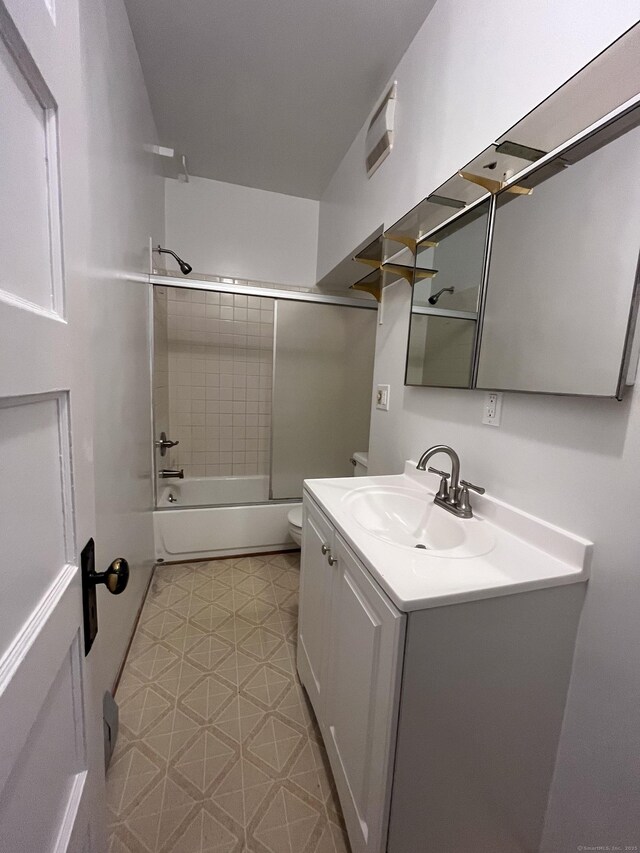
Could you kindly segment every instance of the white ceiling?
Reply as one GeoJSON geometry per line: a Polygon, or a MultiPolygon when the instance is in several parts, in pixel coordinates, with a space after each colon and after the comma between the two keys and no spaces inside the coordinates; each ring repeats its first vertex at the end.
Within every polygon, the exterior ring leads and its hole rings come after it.
{"type": "Polygon", "coordinates": [[[190,174],[310,198],[319,198],[344,154],[374,106],[392,72],[436,0],[125,0],[160,136],[160,143],[186,154],[190,174]]]}

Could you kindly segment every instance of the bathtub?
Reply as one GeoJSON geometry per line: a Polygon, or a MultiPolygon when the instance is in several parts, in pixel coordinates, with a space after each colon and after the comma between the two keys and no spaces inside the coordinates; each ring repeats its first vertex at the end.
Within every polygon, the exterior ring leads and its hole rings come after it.
{"type": "Polygon", "coordinates": [[[268,477],[241,476],[235,477],[188,478],[164,484],[159,495],[158,509],[154,511],[155,554],[158,562],[181,562],[259,552],[294,549],[298,547],[289,537],[287,514],[294,506],[299,505],[297,501],[250,505],[255,501],[268,500],[268,477]],[[238,504],[234,506],[206,506],[221,500],[238,504]],[[170,494],[176,498],[175,503],[168,500],[170,494]]]}
{"type": "Polygon", "coordinates": [[[201,477],[163,481],[159,492],[158,507],[171,507],[182,506],[186,507],[220,505],[245,504],[264,501],[269,499],[269,478],[265,475],[247,475],[243,476],[201,477]],[[169,500],[170,494],[175,500],[169,500]]]}

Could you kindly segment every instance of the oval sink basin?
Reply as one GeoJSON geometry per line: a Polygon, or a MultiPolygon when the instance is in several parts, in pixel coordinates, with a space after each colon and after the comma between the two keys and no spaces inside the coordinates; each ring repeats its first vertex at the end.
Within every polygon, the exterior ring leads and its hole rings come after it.
{"type": "Polygon", "coordinates": [[[386,542],[405,548],[409,548],[433,557],[460,558],[473,558],[487,553],[493,549],[495,542],[493,534],[487,523],[477,519],[460,519],[433,503],[433,495],[426,492],[395,486],[372,486],[358,489],[345,497],[346,506],[355,522],[373,536],[386,542]]]}

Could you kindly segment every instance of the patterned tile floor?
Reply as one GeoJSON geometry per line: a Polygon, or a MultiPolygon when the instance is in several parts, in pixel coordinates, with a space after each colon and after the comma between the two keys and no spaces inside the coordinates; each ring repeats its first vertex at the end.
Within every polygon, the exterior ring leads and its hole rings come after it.
{"type": "Polygon", "coordinates": [[[334,785],[316,722],[296,674],[295,655],[299,554],[293,553],[157,567],[116,695],[120,708],[120,734],[107,779],[109,834],[109,853],[349,853],[334,785]]]}

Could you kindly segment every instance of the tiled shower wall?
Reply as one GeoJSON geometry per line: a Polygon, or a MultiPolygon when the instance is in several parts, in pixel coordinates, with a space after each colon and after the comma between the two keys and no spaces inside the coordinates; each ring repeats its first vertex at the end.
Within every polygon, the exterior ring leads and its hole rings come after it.
{"type": "Polygon", "coordinates": [[[274,299],[166,287],[169,384],[169,437],[181,443],[164,458],[168,466],[183,467],[186,477],[269,474],[274,299]]]}

